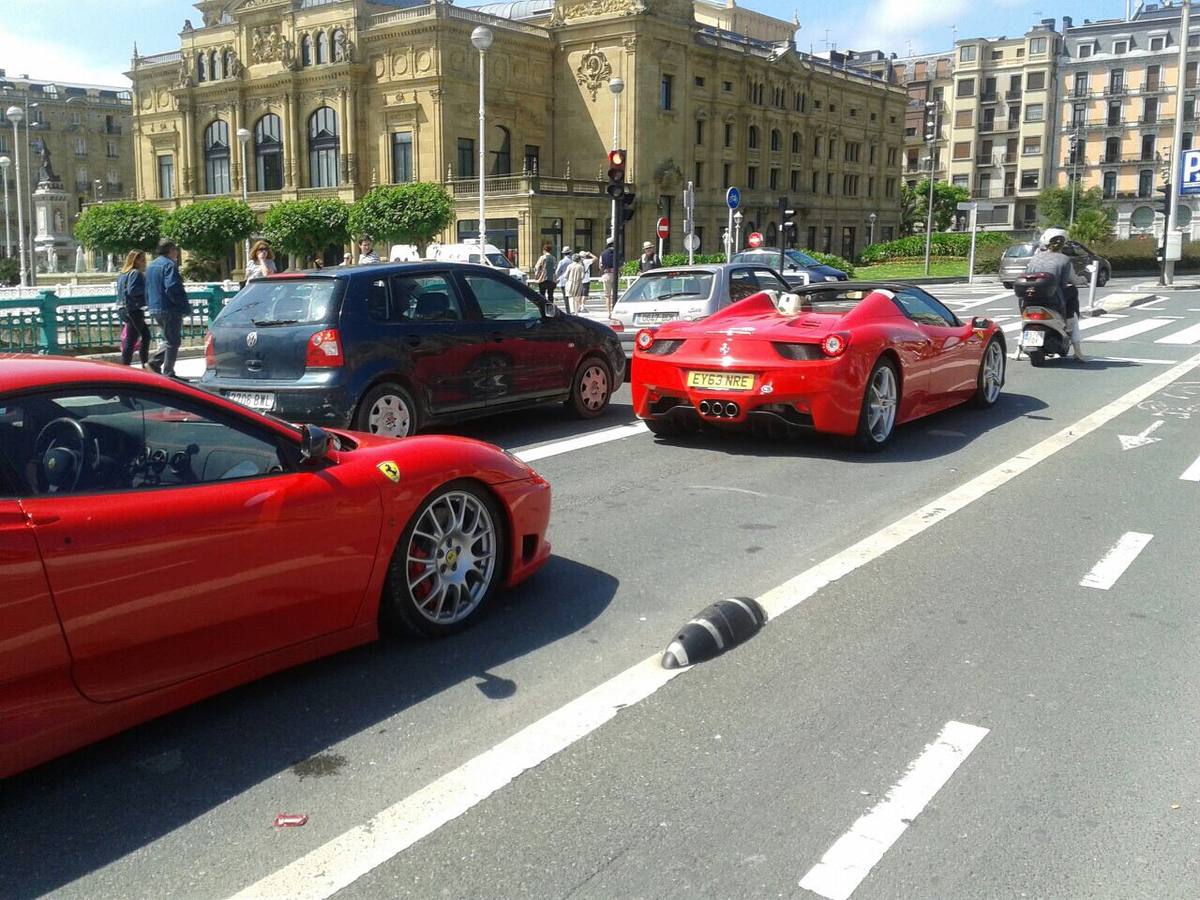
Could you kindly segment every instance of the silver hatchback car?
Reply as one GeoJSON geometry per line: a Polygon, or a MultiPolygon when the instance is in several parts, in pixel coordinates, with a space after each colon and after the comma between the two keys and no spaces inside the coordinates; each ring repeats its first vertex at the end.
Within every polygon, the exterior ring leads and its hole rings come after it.
{"type": "Polygon", "coordinates": [[[763,264],[726,263],[654,269],[644,273],[621,295],[613,309],[609,325],[618,335],[627,358],[632,359],[636,333],[643,328],[655,328],[662,323],[682,318],[692,320],[705,317],[724,307],[764,290],[789,291],[789,286],[775,271],[763,264]]]}

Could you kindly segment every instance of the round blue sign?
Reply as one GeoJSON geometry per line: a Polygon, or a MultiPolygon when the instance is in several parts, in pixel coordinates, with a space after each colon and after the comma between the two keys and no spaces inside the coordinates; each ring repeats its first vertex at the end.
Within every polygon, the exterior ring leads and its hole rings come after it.
{"type": "Polygon", "coordinates": [[[730,187],[727,191],[726,200],[728,207],[732,210],[736,210],[740,204],[740,193],[736,187],[730,187]]]}

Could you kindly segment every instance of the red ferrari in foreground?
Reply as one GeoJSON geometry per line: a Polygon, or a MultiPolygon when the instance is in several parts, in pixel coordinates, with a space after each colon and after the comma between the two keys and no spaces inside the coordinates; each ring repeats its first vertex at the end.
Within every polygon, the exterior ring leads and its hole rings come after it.
{"type": "Polygon", "coordinates": [[[44,357],[0,356],[0,778],[266,673],[372,640],[381,626],[433,636],[454,632],[473,618],[498,585],[516,585],[548,559],[549,485],[529,467],[490,444],[454,437],[385,438],[291,426],[169,379],[115,365],[44,357]]]}
{"type": "Polygon", "coordinates": [[[780,432],[806,428],[853,437],[865,449],[881,449],[892,436],[895,425],[971,400],[983,408],[995,404],[1004,381],[1006,350],[1003,334],[991,320],[975,319],[965,324],[931,295],[911,285],[842,283],[805,286],[793,294],[758,293],[696,322],[676,321],[637,334],[632,369],[632,390],[635,411],[655,434],[666,435],[705,424],[723,427],[750,426],[780,432]]]}

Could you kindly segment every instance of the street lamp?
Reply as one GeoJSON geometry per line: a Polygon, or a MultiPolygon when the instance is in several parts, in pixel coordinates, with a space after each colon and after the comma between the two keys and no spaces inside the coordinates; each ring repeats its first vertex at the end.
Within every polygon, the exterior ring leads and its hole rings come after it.
{"type": "MultiPolygon", "coordinates": [[[[248,176],[247,159],[248,145],[251,135],[249,130],[244,127],[237,129],[236,135],[241,147],[241,166],[242,196],[243,202],[248,204],[248,176]]],[[[244,239],[244,267],[248,267],[250,263],[250,250],[249,235],[244,239]]]]}
{"type": "Polygon", "coordinates": [[[877,214],[873,212],[868,215],[869,231],[868,247],[874,243],[874,231],[877,218],[877,214]]]}
{"type": "Polygon", "coordinates": [[[493,32],[487,26],[476,26],[471,35],[471,42],[479,53],[479,167],[478,177],[479,211],[478,236],[480,257],[481,261],[486,260],[485,191],[485,114],[485,57],[493,42],[493,32]]]}
{"type": "Polygon", "coordinates": [[[6,116],[12,124],[14,137],[17,190],[18,224],[20,282],[21,286],[28,286],[28,271],[26,267],[25,233],[21,183],[22,178],[19,125],[24,117],[24,111],[14,104],[7,109],[6,116]]]}
{"type": "Polygon", "coordinates": [[[743,212],[739,209],[734,212],[733,218],[735,225],[735,235],[733,248],[733,252],[739,252],[741,245],[741,240],[740,238],[742,222],[744,218],[743,212]]]}
{"type": "Polygon", "coordinates": [[[1077,172],[1079,159],[1079,143],[1080,137],[1078,123],[1070,138],[1071,164],[1072,168],[1071,181],[1070,209],[1069,216],[1069,227],[1074,226],[1076,195],[1078,176],[1077,172]]]}
{"type": "Polygon", "coordinates": [[[11,254],[11,237],[9,217],[8,184],[8,170],[11,164],[11,159],[7,156],[0,156],[0,178],[3,182],[4,208],[5,222],[5,234],[4,257],[9,258],[11,254]]]}
{"type": "Polygon", "coordinates": [[[924,262],[924,275],[929,276],[931,245],[934,193],[935,163],[936,142],[938,133],[939,105],[937,101],[927,101],[925,105],[927,110],[926,121],[927,130],[925,135],[929,156],[929,188],[927,204],[927,223],[924,262]]]}

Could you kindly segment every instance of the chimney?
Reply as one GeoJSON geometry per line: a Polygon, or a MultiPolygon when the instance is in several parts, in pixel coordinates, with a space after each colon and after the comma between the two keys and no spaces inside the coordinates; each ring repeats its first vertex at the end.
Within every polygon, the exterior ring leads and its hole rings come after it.
{"type": "Polygon", "coordinates": [[[1072,17],[1068,16],[1063,16],[1062,21],[1063,25],[1062,25],[1064,33],[1069,30],[1073,27],[1073,21],[1072,17]]]}

